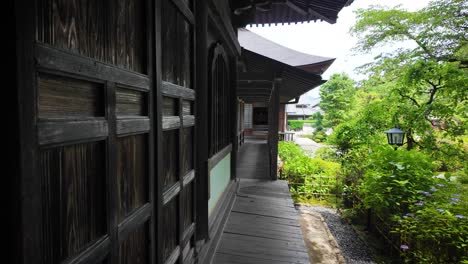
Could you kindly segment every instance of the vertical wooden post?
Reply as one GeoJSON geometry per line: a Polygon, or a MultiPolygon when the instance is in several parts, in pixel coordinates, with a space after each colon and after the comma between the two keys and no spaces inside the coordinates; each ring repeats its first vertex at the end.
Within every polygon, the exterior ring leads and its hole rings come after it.
{"type": "Polygon", "coordinates": [[[21,219],[17,220],[21,226],[19,246],[20,255],[18,263],[33,263],[42,259],[41,226],[42,226],[41,185],[41,180],[38,174],[38,169],[37,162],[39,154],[37,150],[38,145],[36,134],[36,108],[37,110],[34,56],[34,47],[36,22],[35,18],[36,3],[25,0],[15,1],[16,31],[16,69],[17,97],[16,99],[18,103],[17,108],[19,120],[19,147],[20,182],[21,193],[20,208],[21,219]],[[33,218],[35,224],[30,224],[33,218]]]}
{"type": "Polygon", "coordinates": [[[233,57],[230,61],[230,82],[231,88],[230,86],[231,94],[230,92],[231,99],[230,97],[231,107],[230,115],[231,129],[231,141],[232,145],[231,158],[231,180],[236,178],[237,157],[238,143],[237,133],[238,129],[237,126],[238,122],[237,117],[238,119],[238,110],[237,87],[237,57],[233,57]]]}
{"type": "Polygon", "coordinates": [[[195,110],[196,128],[195,137],[197,145],[196,166],[196,179],[197,205],[196,224],[197,222],[196,235],[198,240],[207,239],[209,234],[208,219],[208,195],[209,173],[207,165],[209,144],[207,134],[208,136],[208,73],[207,75],[208,61],[207,35],[208,27],[208,10],[207,1],[195,1],[195,14],[196,22],[195,35],[196,41],[195,54],[197,98],[195,110]]]}
{"type": "Polygon", "coordinates": [[[163,213],[163,185],[164,180],[162,176],[163,174],[163,164],[162,160],[163,150],[162,115],[162,96],[161,92],[162,86],[162,45],[161,40],[162,36],[161,29],[161,18],[162,0],[155,0],[154,11],[154,50],[153,73],[153,103],[155,106],[153,116],[153,135],[155,139],[155,147],[154,145],[155,157],[154,161],[156,168],[154,171],[156,179],[154,183],[156,185],[154,189],[155,208],[154,209],[158,219],[155,224],[157,252],[156,256],[155,263],[163,263],[163,239],[164,241],[163,232],[162,219],[163,213]]]}

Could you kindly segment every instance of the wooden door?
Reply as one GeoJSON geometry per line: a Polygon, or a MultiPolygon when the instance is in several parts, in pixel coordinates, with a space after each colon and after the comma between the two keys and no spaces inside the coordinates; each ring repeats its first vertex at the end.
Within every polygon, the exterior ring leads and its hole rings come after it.
{"type": "Polygon", "coordinates": [[[22,189],[25,194],[22,204],[23,220],[22,263],[154,263],[155,242],[153,230],[156,216],[153,212],[153,152],[152,107],[152,28],[151,1],[139,0],[86,1],[37,0],[32,2],[22,0],[17,6],[18,47],[22,55],[18,59],[18,74],[23,77],[18,85],[22,118],[20,122],[23,146],[21,153],[23,157],[22,189]]]}
{"type": "Polygon", "coordinates": [[[195,162],[194,155],[196,147],[194,140],[195,126],[194,110],[196,94],[194,87],[194,25],[193,2],[186,0],[162,0],[161,11],[161,37],[160,41],[161,55],[161,75],[162,83],[161,87],[162,129],[162,145],[160,156],[162,160],[162,173],[159,180],[162,191],[162,238],[162,259],[166,264],[179,263],[192,263],[194,254],[195,208],[195,173],[194,166],[195,162]]]}

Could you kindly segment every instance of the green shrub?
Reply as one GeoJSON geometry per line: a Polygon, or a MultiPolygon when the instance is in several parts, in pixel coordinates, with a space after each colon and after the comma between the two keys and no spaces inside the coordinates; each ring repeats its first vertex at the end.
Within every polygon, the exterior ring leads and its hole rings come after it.
{"type": "Polygon", "coordinates": [[[304,123],[312,123],[315,121],[311,120],[288,120],[287,122],[290,130],[302,130],[303,128],[304,123]]]}
{"type": "Polygon", "coordinates": [[[403,251],[403,257],[408,261],[412,261],[418,263],[466,263],[468,260],[468,202],[466,190],[454,184],[443,179],[437,179],[437,183],[429,189],[421,192],[423,196],[417,203],[410,205],[408,212],[394,216],[395,226],[392,232],[398,234],[401,238],[404,245],[408,246],[407,250],[403,251]]]}
{"type": "Polygon", "coordinates": [[[290,187],[291,194],[296,201],[301,200],[308,200],[315,196],[326,195],[333,193],[340,192],[340,181],[337,181],[337,175],[339,175],[340,167],[339,163],[324,160],[320,158],[311,158],[304,154],[304,153],[300,147],[291,142],[279,142],[279,155],[284,163],[283,168],[283,174],[282,178],[288,180],[290,187]]]}
{"type": "Polygon", "coordinates": [[[422,196],[421,191],[428,190],[434,183],[431,160],[425,154],[415,151],[400,150],[396,151],[389,147],[377,149],[369,157],[369,167],[366,172],[360,188],[361,196],[366,207],[371,208],[384,215],[401,213],[407,211],[410,204],[416,203],[422,196]]]}

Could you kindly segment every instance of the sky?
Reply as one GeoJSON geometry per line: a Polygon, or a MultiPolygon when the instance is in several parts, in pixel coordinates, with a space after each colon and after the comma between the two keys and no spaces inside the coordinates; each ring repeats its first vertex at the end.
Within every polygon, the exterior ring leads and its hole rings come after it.
{"type": "MultiPolygon", "coordinates": [[[[428,4],[429,0],[355,0],[351,5],[342,9],[335,24],[330,24],[326,22],[313,22],[300,24],[256,27],[246,28],[264,37],[289,48],[302,52],[314,55],[336,58],[336,60],[322,76],[323,79],[328,79],[332,74],[344,72],[355,80],[361,80],[366,77],[357,73],[353,69],[366,63],[371,62],[376,53],[367,55],[357,54],[351,49],[357,44],[357,39],[349,34],[349,30],[356,20],[354,11],[361,8],[366,8],[372,5],[379,5],[392,7],[399,5],[408,10],[413,11],[424,7],[428,4]]],[[[309,103],[319,96],[319,88],[315,88],[301,97],[300,103],[309,103]]]]}

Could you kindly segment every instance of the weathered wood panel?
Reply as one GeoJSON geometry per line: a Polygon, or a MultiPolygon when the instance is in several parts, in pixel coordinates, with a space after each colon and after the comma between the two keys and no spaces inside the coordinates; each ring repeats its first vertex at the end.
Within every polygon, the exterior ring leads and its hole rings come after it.
{"type": "Polygon", "coordinates": [[[127,89],[119,88],[116,91],[116,116],[148,116],[147,105],[147,98],[146,93],[139,91],[127,89]]]}
{"type": "Polygon", "coordinates": [[[183,228],[184,231],[189,228],[193,221],[193,184],[188,184],[190,185],[185,186],[182,191],[181,194],[183,214],[182,216],[183,228]]]}
{"type": "Polygon", "coordinates": [[[175,250],[178,245],[179,241],[178,222],[179,224],[178,211],[178,199],[174,198],[173,200],[164,206],[163,213],[163,224],[164,228],[163,237],[163,259],[165,260],[170,257],[171,253],[175,250]]]}
{"type": "Polygon", "coordinates": [[[176,97],[180,97],[184,99],[194,100],[195,98],[195,91],[191,89],[183,87],[179,85],[165,81],[164,82],[163,80],[162,85],[161,93],[166,96],[176,97]]]}
{"type": "Polygon", "coordinates": [[[179,85],[187,88],[191,88],[192,50],[192,31],[190,23],[186,21],[184,16],[180,13],[175,5],[169,0],[163,0],[162,27],[162,48],[164,51],[162,55],[162,80],[179,85]]]}
{"type": "Polygon", "coordinates": [[[105,177],[104,146],[103,142],[95,142],[54,148],[43,150],[40,155],[41,180],[43,193],[42,197],[43,215],[43,263],[57,263],[82,251],[92,242],[105,235],[106,229],[105,190],[105,177]]]}
{"type": "Polygon", "coordinates": [[[181,160],[182,160],[181,168],[182,172],[184,175],[188,172],[194,168],[193,159],[193,128],[185,128],[181,130],[182,136],[182,143],[181,141],[182,147],[182,156],[181,160]]]}
{"type": "Polygon", "coordinates": [[[41,145],[56,143],[61,143],[69,141],[86,140],[96,138],[100,138],[104,137],[108,135],[108,122],[105,120],[87,120],[83,121],[77,121],[61,122],[57,121],[45,122],[39,122],[37,126],[38,130],[38,138],[41,145]]]}
{"type": "Polygon", "coordinates": [[[104,116],[104,88],[102,84],[46,74],[39,74],[38,81],[38,92],[39,96],[38,101],[38,118],[78,117],[93,117],[104,116]]]}
{"type": "Polygon", "coordinates": [[[117,187],[118,215],[119,221],[121,221],[134,210],[145,204],[148,200],[148,194],[147,153],[147,142],[146,135],[138,135],[134,136],[130,136],[117,139],[117,187]]]}
{"type": "Polygon", "coordinates": [[[34,48],[35,58],[38,68],[56,72],[66,72],[67,74],[83,76],[89,78],[109,81],[134,87],[144,90],[149,90],[149,85],[150,81],[148,76],[139,73],[121,69],[105,63],[99,62],[95,60],[75,54],[53,48],[43,44],[36,43],[34,48]]]}
{"type": "Polygon", "coordinates": [[[178,110],[178,100],[174,98],[167,97],[163,97],[163,105],[162,109],[163,113],[162,112],[163,116],[177,116],[179,115],[178,110]]]}
{"type": "Polygon", "coordinates": [[[133,119],[118,119],[116,122],[116,127],[118,136],[119,135],[125,134],[144,133],[148,132],[150,129],[150,119],[148,118],[137,118],[133,119]]]}
{"type": "Polygon", "coordinates": [[[148,258],[149,254],[148,250],[149,246],[148,233],[148,229],[146,225],[143,225],[137,229],[120,245],[119,250],[119,264],[126,264],[130,263],[135,264],[142,264],[149,263],[148,258]]]}
{"type": "Polygon", "coordinates": [[[187,100],[183,100],[182,103],[182,115],[193,115],[193,111],[192,102],[187,100]]]}
{"type": "Polygon", "coordinates": [[[170,131],[163,131],[163,164],[164,168],[163,169],[164,184],[163,190],[169,187],[173,184],[178,181],[179,165],[178,167],[179,153],[179,143],[178,141],[179,137],[178,135],[179,131],[175,130],[170,131]]]}
{"type": "Polygon", "coordinates": [[[107,1],[75,0],[37,0],[37,24],[36,35],[39,42],[45,43],[61,49],[65,49],[75,53],[137,72],[146,73],[145,19],[144,0],[134,1],[129,0],[107,1]]]}

